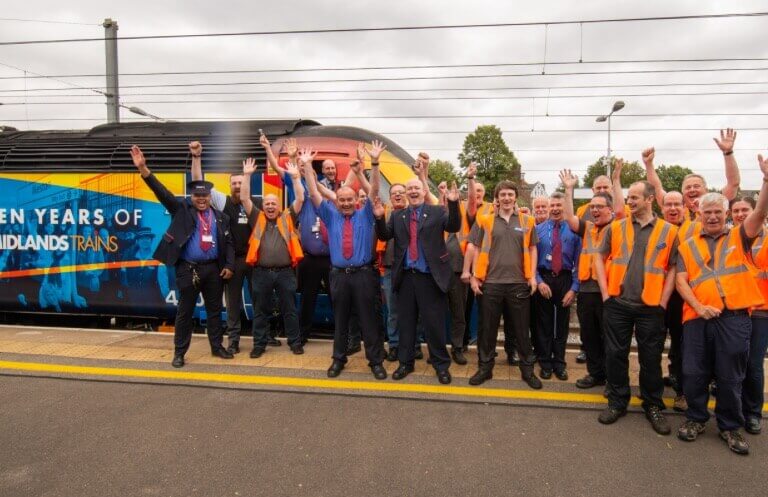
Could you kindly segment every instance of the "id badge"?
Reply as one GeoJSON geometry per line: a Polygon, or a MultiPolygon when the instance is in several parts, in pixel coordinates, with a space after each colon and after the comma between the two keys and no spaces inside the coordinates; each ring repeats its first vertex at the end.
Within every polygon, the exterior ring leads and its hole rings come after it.
{"type": "Polygon", "coordinates": [[[201,239],[203,242],[212,243],[213,241],[213,239],[212,235],[208,234],[210,235],[202,235],[201,239]]]}
{"type": "Polygon", "coordinates": [[[238,219],[238,224],[247,224],[248,222],[248,221],[247,217],[241,216],[238,219]]]}
{"type": "Polygon", "coordinates": [[[545,257],[546,260],[551,262],[552,260],[552,256],[551,254],[547,254],[545,257]]]}

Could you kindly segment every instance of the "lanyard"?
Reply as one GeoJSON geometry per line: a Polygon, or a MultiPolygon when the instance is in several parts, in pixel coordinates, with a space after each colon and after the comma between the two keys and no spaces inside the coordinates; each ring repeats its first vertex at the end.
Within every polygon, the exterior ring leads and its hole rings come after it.
{"type": "Polygon", "coordinates": [[[200,212],[198,212],[198,217],[203,233],[210,234],[210,228],[211,226],[209,222],[210,220],[210,211],[206,211],[206,216],[205,216],[200,212]],[[205,219],[207,216],[208,220],[205,219]]]}

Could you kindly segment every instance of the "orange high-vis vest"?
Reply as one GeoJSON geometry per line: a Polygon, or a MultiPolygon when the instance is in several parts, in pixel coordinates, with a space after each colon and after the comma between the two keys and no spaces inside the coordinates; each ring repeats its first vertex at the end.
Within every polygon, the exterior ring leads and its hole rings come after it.
{"type": "Polygon", "coordinates": [[[694,236],[698,236],[701,232],[702,227],[701,223],[697,221],[693,221],[689,219],[685,219],[678,229],[678,238],[681,245],[694,236]]]}
{"type": "MultiPolygon", "coordinates": [[[[579,281],[597,280],[597,275],[594,262],[594,256],[600,253],[600,248],[604,240],[605,229],[599,229],[597,225],[590,221],[586,221],[585,230],[582,240],[582,249],[579,258],[579,266],[578,275],[579,281]]],[[[606,272],[608,268],[608,264],[606,262],[606,272]]],[[[605,263],[606,257],[602,256],[605,263]]]]}
{"type": "Polygon", "coordinates": [[[494,204],[491,202],[483,202],[482,205],[477,206],[476,217],[481,216],[488,216],[494,214],[495,212],[494,204]]]}
{"type": "MultiPolygon", "coordinates": [[[[490,260],[490,252],[492,245],[492,233],[496,214],[477,216],[476,221],[479,227],[483,229],[483,238],[481,244],[478,248],[478,254],[477,261],[474,268],[474,276],[482,281],[486,279],[490,260]]],[[[533,277],[529,250],[531,243],[532,234],[535,229],[535,223],[533,217],[519,212],[518,217],[520,226],[523,230],[523,263],[525,279],[529,280],[533,277]]]]}
{"type": "MultiPolygon", "coordinates": [[[[714,257],[710,254],[707,242],[701,234],[688,239],[679,249],[679,254],[685,264],[689,284],[696,298],[702,304],[722,309],[738,310],[763,305],[763,298],[749,263],[750,254],[744,252],[739,228],[734,228],[727,234],[719,238],[716,243],[714,257]]],[[[685,303],[683,307],[683,322],[700,317],[692,307],[685,303]]]]}
{"type": "MultiPolygon", "coordinates": [[[[459,231],[455,233],[462,255],[466,253],[466,249],[467,247],[470,230],[470,226],[468,221],[467,216],[465,205],[461,202],[459,202],[459,208],[461,219],[461,225],[459,231]]],[[[445,232],[444,234],[444,238],[446,241],[451,233],[445,232]]]]}
{"type": "Polygon", "coordinates": [[[753,275],[760,290],[764,300],[763,304],[754,309],[759,310],[768,311],[768,243],[764,243],[766,236],[766,229],[764,228],[762,232],[754,242],[752,248],[752,259],[754,266],[754,270],[753,275]]]}
{"type": "MultiPolygon", "coordinates": [[[[589,208],[589,203],[579,206],[576,212],[576,216],[580,218],[580,219],[584,217],[587,213],[589,208]]],[[[624,211],[625,217],[629,217],[631,213],[631,212],[629,208],[625,203],[624,207],[624,211]]]]}
{"type": "MultiPolygon", "coordinates": [[[[660,306],[663,287],[670,254],[677,234],[677,227],[658,218],[648,240],[643,268],[644,268],[643,290],[641,296],[642,301],[649,306],[660,306]]],[[[618,297],[621,293],[621,288],[624,281],[632,252],[634,240],[634,229],[630,218],[625,218],[611,223],[611,247],[608,259],[609,265],[606,269],[609,296],[618,297]]]]}
{"type": "MultiPolygon", "coordinates": [[[[300,243],[300,237],[296,230],[291,217],[290,211],[286,209],[277,217],[276,224],[278,231],[286,243],[287,248],[290,256],[292,268],[296,266],[303,257],[303,252],[300,243]]],[[[259,249],[261,240],[266,230],[267,220],[263,211],[260,211],[249,241],[249,247],[246,259],[246,263],[252,266],[256,265],[258,261],[259,249]]]]}

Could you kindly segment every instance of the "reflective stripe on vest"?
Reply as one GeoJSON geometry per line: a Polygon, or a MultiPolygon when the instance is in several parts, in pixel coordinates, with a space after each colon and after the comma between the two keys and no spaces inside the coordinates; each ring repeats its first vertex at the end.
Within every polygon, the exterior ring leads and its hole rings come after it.
{"type": "Polygon", "coordinates": [[[738,266],[727,268],[725,266],[725,254],[721,247],[729,235],[725,235],[718,240],[715,249],[715,253],[712,257],[715,268],[713,269],[705,264],[704,259],[694,238],[689,239],[687,243],[695,262],[701,269],[701,274],[696,278],[689,282],[690,287],[695,290],[700,285],[707,280],[714,279],[719,294],[722,299],[726,296],[719,278],[726,275],[733,275],[743,273],[750,273],[748,268],[744,263],[738,266]]]}
{"type": "Polygon", "coordinates": [[[758,238],[754,241],[751,252],[753,262],[759,271],[755,274],[756,278],[762,280],[768,280],[768,268],[764,267],[760,267],[758,264],[758,257],[763,247],[765,236],[766,231],[764,228],[758,238]]]}

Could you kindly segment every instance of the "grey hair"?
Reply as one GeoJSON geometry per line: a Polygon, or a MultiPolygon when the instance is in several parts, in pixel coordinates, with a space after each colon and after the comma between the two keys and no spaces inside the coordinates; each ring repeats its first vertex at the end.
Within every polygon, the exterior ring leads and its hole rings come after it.
{"type": "Polygon", "coordinates": [[[720,203],[722,206],[724,211],[729,211],[729,203],[726,197],[720,193],[714,192],[710,192],[702,196],[699,201],[699,209],[701,210],[704,205],[709,204],[715,204],[720,203]]]}

